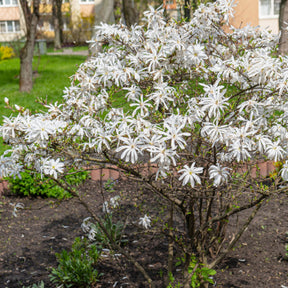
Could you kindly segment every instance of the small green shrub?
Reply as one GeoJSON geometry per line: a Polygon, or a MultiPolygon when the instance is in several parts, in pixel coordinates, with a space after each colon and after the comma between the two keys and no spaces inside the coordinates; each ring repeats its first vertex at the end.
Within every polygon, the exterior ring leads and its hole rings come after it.
{"type": "Polygon", "coordinates": [[[14,54],[13,48],[12,48],[8,46],[0,46],[0,61],[2,60],[9,59],[13,57],[15,57],[15,52],[14,54]]]}
{"type": "MultiPolygon", "coordinates": [[[[35,173],[31,174],[27,169],[25,172],[21,172],[21,178],[17,177],[10,177],[6,179],[9,183],[10,192],[19,196],[27,196],[38,197],[36,196],[44,197],[48,197],[60,199],[72,197],[69,193],[62,188],[55,184],[55,182],[47,177],[42,177],[40,173],[35,173]]],[[[74,174],[74,170],[70,170],[68,175],[65,176],[64,181],[71,185],[78,185],[85,181],[88,177],[88,171],[83,171],[75,173],[74,174]]]]}
{"type": "Polygon", "coordinates": [[[101,275],[95,267],[100,256],[100,253],[95,245],[89,245],[89,244],[86,238],[82,239],[76,238],[72,246],[71,253],[64,250],[60,253],[56,253],[57,260],[59,264],[57,268],[53,268],[51,274],[49,275],[51,282],[52,282],[58,285],[64,285],[61,287],[70,287],[85,288],[92,287],[98,280],[101,275]]]}
{"type": "MultiPolygon", "coordinates": [[[[197,257],[194,255],[192,255],[190,261],[188,269],[188,274],[191,275],[191,282],[190,286],[193,288],[202,287],[201,285],[211,283],[209,284],[214,284],[213,277],[216,273],[216,271],[212,269],[205,267],[205,265],[201,263],[199,263],[197,257]]],[[[185,262],[185,258],[181,258],[176,264],[176,266],[178,266],[185,262]]],[[[169,288],[173,286],[171,286],[166,287],[169,288]]]]}

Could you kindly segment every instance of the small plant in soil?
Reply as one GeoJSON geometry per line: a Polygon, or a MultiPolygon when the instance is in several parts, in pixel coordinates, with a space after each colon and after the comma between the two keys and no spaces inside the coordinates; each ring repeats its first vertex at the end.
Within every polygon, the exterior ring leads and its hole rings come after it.
{"type": "Polygon", "coordinates": [[[97,263],[99,258],[101,254],[95,245],[90,245],[86,238],[80,239],[81,238],[76,238],[73,244],[70,253],[64,250],[60,253],[56,253],[57,260],[59,264],[57,268],[53,268],[50,275],[50,280],[55,284],[59,285],[63,285],[63,287],[71,287],[84,288],[93,287],[96,283],[101,275],[96,268],[97,263]]]}
{"type": "Polygon", "coordinates": [[[100,248],[110,248],[111,238],[113,242],[121,245],[126,244],[127,240],[124,234],[124,225],[119,221],[113,224],[113,218],[112,213],[106,213],[104,217],[100,218],[101,224],[105,229],[107,231],[108,235],[105,234],[101,228],[100,224],[98,222],[94,223],[90,222],[91,219],[89,218],[84,219],[82,226],[83,231],[88,235],[89,240],[100,248]]]}

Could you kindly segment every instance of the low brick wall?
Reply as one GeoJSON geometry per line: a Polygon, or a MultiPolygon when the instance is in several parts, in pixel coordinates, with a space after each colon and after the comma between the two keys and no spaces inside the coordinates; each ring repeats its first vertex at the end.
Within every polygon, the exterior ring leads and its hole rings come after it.
{"type": "MultiPolygon", "coordinates": [[[[115,166],[111,165],[110,168],[95,168],[91,170],[91,179],[94,181],[106,181],[109,179],[116,180],[120,178],[122,179],[126,179],[125,175],[117,170],[117,166],[115,166]]],[[[258,172],[262,177],[266,177],[277,168],[273,165],[273,161],[266,161],[264,162],[259,162],[252,167],[251,170],[251,176],[255,178],[258,172]]],[[[150,175],[153,173],[157,172],[157,168],[156,165],[148,165],[147,163],[146,168],[142,169],[142,173],[144,172],[145,175],[150,175]]],[[[8,185],[7,181],[1,181],[0,179],[0,195],[3,193],[4,189],[8,189],[8,185]]],[[[238,171],[239,173],[243,173],[248,170],[247,169],[247,165],[243,165],[245,166],[239,168],[238,171]]]]}

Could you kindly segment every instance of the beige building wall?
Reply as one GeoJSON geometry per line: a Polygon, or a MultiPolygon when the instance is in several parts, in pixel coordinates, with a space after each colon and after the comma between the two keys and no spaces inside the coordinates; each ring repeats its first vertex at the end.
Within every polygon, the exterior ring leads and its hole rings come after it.
{"type": "Polygon", "coordinates": [[[78,0],[70,0],[71,18],[71,22],[73,29],[75,29],[76,31],[80,18],[81,20],[81,14],[80,1],[78,0]]]}
{"type": "Polygon", "coordinates": [[[93,15],[94,15],[94,7],[95,7],[94,3],[84,4],[81,3],[80,6],[80,13],[81,17],[89,17],[93,15]]]}
{"type": "Polygon", "coordinates": [[[12,7],[1,7],[0,12],[0,21],[11,21],[15,20],[20,22],[20,27],[21,31],[17,32],[9,33],[0,33],[0,42],[8,42],[18,40],[23,37],[25,36],[25,24],[22,12],[20,9],[20,6],[14,6],[12,7]]]}
{"type": "Polygon", "coordinates": [[[0,10],[0,21],[5,19],[5,21],[14,20],[19,20],[20,18],[20,12],[19,7],[2,7],[0,10]]]}
{"type": "Polygon", "coordinates": [[[277,34],[279,32],[279,28],[278,17],[275,17],[273,18],[259,19],[259,24],[261,28],[261,29],[265,29],[269,31],[272,31],[273,34],[277,34]]]}
{"type": "Polygon", "coordinates": [[[259,5],[258,0],[240,0],[236,2],[236,6],[234,8],[234,18],[231,19],[230,23],[236,28],[247,26],[248,24],[252,26],[258,26],[259,24],[259,5]]]}

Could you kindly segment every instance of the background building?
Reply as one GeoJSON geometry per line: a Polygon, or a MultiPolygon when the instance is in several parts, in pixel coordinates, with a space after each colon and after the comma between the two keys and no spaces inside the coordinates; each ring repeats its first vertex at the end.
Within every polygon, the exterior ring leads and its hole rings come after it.
{"type": "MultiPolygon", "coordinates": [[[[234,18],[230,21],[233,26],[237,28],[245,26],[249,24],[252,26],[260,26],[261,29],[266,29],[271,30],[274,34],[279,32],[278,18],[280,5],[281,0],[239,0],[234,2],[237,4],[234,8],[235,12],[234,14],[234,18]]],[[[176,0],[164,0],[164,5],[169,15],[175,18],[180,17],[180,13],[179,9],[182,8],[176,5],[176,0]]]]}
{"type": "MultiPolygon", "coordinates": [[[[95,21],[95,17],[97,13],[97,7],[104,6],[103,0],[63,0],[62,9],[63,20],[64,42],[75,42],[79,43],[91,38],[92,34],[92,28],[95,21]]],[[[236,28],[245,26],[249,24],[252,26],[259,26],[263,29],[268,29],[275,33],[279,32],[278,21],[279,9],[281,0],[238,0],[235,9],[235,17],[231,20],[231,24],[236,28]]],[[[22,39],[25,35],[25,25],[21,8],[17,0],[0,0],[0,42],[7,42],[22,39]]],[[[54,36],[54,30],[52,18],[52,7],[51,0],[42,0],[40,8],[40,18],[38,26],[38,33],[37,38],[42,39],[53,40],[54,36]]],[[[180,7],[176,5],[176,0],[164,0],[164,6],[171,17],[180,18],[180,7]]]]}
{"type": "MultiPolygon", "coordinates": [[[[80,42],[91,38],[92,31],[92,27],[94,23],[95,15],[95,7],[103,0],[63,0],[62,7],[62,11],[64,42],[80,42]]],[[[20,39],[25,36],[25,24],[20,4],[17,0],[0,0],[0,42],[6,42],[20,39]]],[[[53,40],[54,36],[54,32],[52,12],[52,0],[42,0],[40,6],[40,17],[38,25],[37,39],[42,39],[53,40]]]]}
{"type": "Polygon", "coordinates": [[[25,25],[24,20],[22,16],[22,12],[18,4],[18,0],[0,0],[0,42],[12,41],[19,38],[23,37],[25,34],[25,25]]]}

